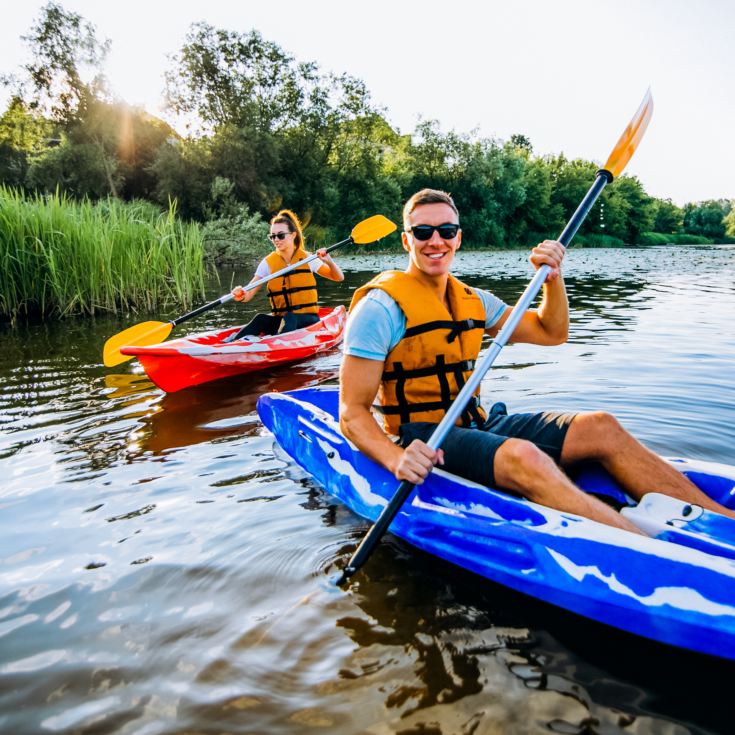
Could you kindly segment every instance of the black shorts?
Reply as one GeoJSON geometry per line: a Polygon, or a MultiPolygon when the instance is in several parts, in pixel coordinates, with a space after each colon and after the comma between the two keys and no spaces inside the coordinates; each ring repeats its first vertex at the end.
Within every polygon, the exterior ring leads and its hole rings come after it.
{"type": "MultiPolygon", "coordinates": [[[[455,427],[451,429],[441,446],[444,453],[444,465],[439,466],[444,470],[486,486],[494,487],[494,457],[500,446],[509,438],[523,439],[531,442],[559,463],[565,436],[576,414],[568,413],[549,412],[508,415],[504,403],[495,403],[483,428],[469,428],[455,427]]],[[[437,425],[429,422],[411,422],[400,426],[400,444],[406,448],[415,438],[427,442],[437,425]]]]}
{"type": "Polygon", "coordinates": [[[318,315],[313,313],[301,314],[287,311],[283,316],[263,313],[256,314],[253,319],[241,328],[238,332],[231,335],[222,341],[229,343],[241,339],[246,336],[273,335],[292,331],[313,325],[319,321],[318,315]]]}

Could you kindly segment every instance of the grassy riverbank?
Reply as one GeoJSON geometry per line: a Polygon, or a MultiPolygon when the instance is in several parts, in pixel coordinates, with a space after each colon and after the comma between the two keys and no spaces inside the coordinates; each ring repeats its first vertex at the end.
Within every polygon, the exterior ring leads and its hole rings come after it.
{"type": "Polygon", "coordinates": [[[63,195],[24,195],[17,190],[0,186],[0,318],[15,320],[21,316],[59,317],[72,314],[93,314],[100,311],[151,310],[166,302],[176,301],[184,307],[203,295],[204,265],[202,237],[198,226],[183,223],[176,218],[174,206],[166,213],[147,203],[124,203],[113,198],[96,203],[74,201],[63,195]]]}

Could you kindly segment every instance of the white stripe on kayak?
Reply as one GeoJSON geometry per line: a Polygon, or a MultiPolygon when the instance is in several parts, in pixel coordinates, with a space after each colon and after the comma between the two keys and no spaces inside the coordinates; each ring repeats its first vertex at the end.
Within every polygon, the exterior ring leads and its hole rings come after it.
{"type": "Polygon", "coordinates": [[[593,577],[604,583],[611,591],[637,600],[642,604],[648,607],[658,607],[669,605],[677,609],[688,610],[711,616],[735,616],[735,607],[718,603],[703,597],[699,592],[687,587],[658,587],[649,595],[640,595],[619,581],[614,574],[605,575],[596,566],[586,566],[578,565],[558,552],[549,548],[549,553],[564,571],[575,579],[580,582],[587,577],[593,577]]]}
{"type": "Polygon", "coordinates": [[[215,346],[209,345],[197,345],[183,346],[177,349],[176,354],[191,356],[223,355],[271,352],[275,350],[296,349],[313,346],[319,342],[318,337],[324,333],[312,333],[296,341],[291,341],[283,339],[270,340],[266,343],[260,342],[245,343],[241,342],[227,343],[215,346]]]}

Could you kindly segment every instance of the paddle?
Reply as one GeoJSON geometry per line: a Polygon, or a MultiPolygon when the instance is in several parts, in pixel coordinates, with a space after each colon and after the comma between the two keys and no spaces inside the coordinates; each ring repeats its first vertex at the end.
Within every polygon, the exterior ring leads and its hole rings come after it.
{"type": "MultiPolygon", "coordinates": [[[[512,310],[506,322],[479,363],[430,437],[427,443],[431,449],[438,449],[458,419],[489,369],[508,340],[540,289],[551,269],[549,265],[543,265],[537,272],[512,310]]],[[[653,102],[649,88],[635,115],[618,141],[603,169],[597,172],[596,179],[557,240],[567,247],[605,186],[621,173],[635,151],[649,123],[653,108],[653,102]]],[[[403,481],[374,524],[363,539],[336,583],[341,586],[365,563],[414,487],[412,483],[403,481]]]]}
{"type": "MultiPolygon", "coordinates": [[[[106,341],[103,351],[103,359],[105,366],[110,367],[129,360],[132,356],[124,355],[120,352],[121,347],[133,345],[144,346],[156,344],[166,339],[174,327],[209,310],[234,299],[232,292],[223,296],[169,322],[148,321],[137,324],[114,335],[106,341]]],[[[375,215],[360,222],[352,229],[350,237],[326,248],[327,253],[349,244],[368,244],[380,239],[396,230],[396,225],[382,215],[375,215]]],[[[265,278],[250,283],[242,288],[249,291],[316,259],[319,256],[315,253],[302,260],[297,261],[282,269],[271,274],[265,278]]]]}

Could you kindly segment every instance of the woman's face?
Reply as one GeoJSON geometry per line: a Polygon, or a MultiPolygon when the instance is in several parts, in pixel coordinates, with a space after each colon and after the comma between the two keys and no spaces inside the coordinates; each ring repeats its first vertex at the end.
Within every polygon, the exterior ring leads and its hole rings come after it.
{"type": "Polygon", "coordinates": [[[269,238],[273,244],[276,250],[282,254],[288,254],[294,249],[295,243],[295,237],[296,233],[290,231],[288,225],[284,223],[276,223],[271,225],[270,230],[269,238]]]}

